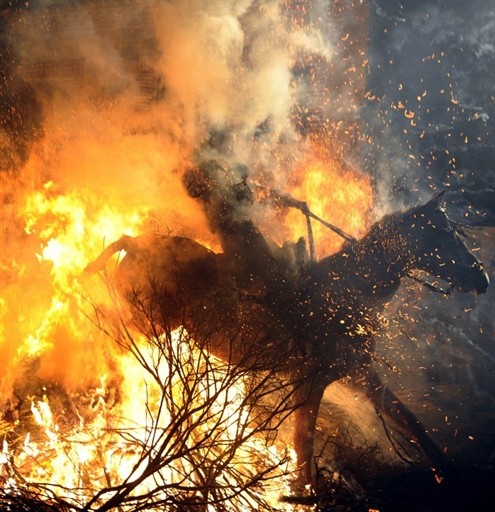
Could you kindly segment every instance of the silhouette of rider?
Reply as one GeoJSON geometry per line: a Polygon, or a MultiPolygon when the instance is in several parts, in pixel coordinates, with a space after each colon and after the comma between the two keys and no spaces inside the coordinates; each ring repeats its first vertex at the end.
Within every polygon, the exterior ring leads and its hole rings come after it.
{"type": "Polygon", "coordinates": [[[237,289],[242,294],[260,299],[276,292],[284,280],[281,273],[280,263],[274,256],[267,241],[254,224],[250,217],[254,200],[252,192],[246,182],[248,171],[246,166],[238,164],[231,169],[226,169],[216,160],[207,160],[186,171],[183,176],[183,182],[188,193],[192,197],[201,201],[211,231],[219,237],[225,258],[227,267],[234,277],[237,289]]]}

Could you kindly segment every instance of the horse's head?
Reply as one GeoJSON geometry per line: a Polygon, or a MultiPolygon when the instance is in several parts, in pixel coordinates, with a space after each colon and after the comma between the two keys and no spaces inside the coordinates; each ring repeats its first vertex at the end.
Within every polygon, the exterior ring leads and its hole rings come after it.
{"type": "Polygon", "coordinates": [[[481,263],[466,245],[464,235],[458,224],[450,220],[442,206],[443,192],[436,195],[426,204],[408,211],[404,221],[408,232],[407,236],[412,254],[412,268],[424,271],[451,284],[452,288],[465,293],[474,291],[479,294],[485,293],[489,283],[488,277],[481,263]]]}

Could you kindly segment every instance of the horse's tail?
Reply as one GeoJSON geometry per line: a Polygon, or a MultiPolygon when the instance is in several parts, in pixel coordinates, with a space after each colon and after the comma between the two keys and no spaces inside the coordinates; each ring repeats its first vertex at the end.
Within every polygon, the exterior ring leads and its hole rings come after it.
{"type": "Polygon", "coordinates": [[[83,272],[84,275],[89,276],[94,274],[104,269],[112,256],[116,253],[122,250],[129,251],[134,245],[134,238],[126,235],[123,235],[121,238],[111,244],[106,248],[102,252],[96,259],[88,264],[85,268],[83,272]]]}

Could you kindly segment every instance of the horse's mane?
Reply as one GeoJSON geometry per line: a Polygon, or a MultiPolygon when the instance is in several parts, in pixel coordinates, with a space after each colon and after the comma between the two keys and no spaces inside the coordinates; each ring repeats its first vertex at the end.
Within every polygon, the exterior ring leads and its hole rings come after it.
{"type": "MultiPolygon", "coordinates": [[[[423,218],[422,211],[424,204],[399,211],[386,214],[371,225],[366,234],[359,239],[346,241],[338,252],[321,259],[314,268],[314,273],[327,272],[340,273],[344,275],[357,275],[360,269],[366,274],[365,268],[377,268],[388,260],[398,271],[401,260],[404,263],[403,255],[411,253],[407,249],[408,241],[414,237],[415,228],[420,229],[420,225],[423,218]],[[415,219],[418,212],[417,221],[415,219]]],[[[433,214],[433,210],[427,212],[429,217],[433,214]]],[[[378,278],[384,272],[377,274],[378,278]]],[[[437,214],[445,215],[442,211],[437,214]]],[[[384,268],[390,268],[387,264],[384,268]]]]}
{"type": "MultiPolygon", "coordinates": [[[[371,225],[367,232],[358,242],[365,243],[374,243],[384,241],[391,242],[396,236],[404,236],[408,230],[412,228],[417,224],[419,225],[424,218],[423,212],[428,213],[428,219],[433,220],[433,217],[441,217],[443,221],[451,222],[447,215],[445,210],[440,208],[434,208],[426,209],[427,204],[423,205],[417,205],[398,211],[386,214],[371,225]]],[[[346,243],[343,248],[353,243],[346,243]]]]}
{"type": "Polygon", "coordinates": [[[366,250],[367,247],[380,247],[384,244],[390,245],[399,236],[403,236],[404,220],[413,214],[415,207],[401,212],[397,212],[386,214],[380,219],[376,221],[371,225],[366,233],[360,239],[348,241],[344,243],[339,253],[351,253],[366,250]]]}

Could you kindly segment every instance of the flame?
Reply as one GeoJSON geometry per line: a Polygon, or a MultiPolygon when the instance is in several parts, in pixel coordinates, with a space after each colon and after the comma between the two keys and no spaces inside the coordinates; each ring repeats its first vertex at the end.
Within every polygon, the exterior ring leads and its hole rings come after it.
{"type": "MultiPolygon", "coordinates": [[[[0,463],[0,474],[6,491],[16,490],[20,483],[8,473],[10,465],[29,482],[48,486],[53,483],[64,491],[60,496],[72,503],[79,505],[88,503],[98,491],[139,477],[140,469],[145,470],[147,463],[154,463],[152,452],[143,457],[143,447],[149,447],[151,436],[159,438],[177,427],[169,409],[163,406],[163,390],[158,382],[151,380],[144,364],[139,364],[129,351],[120,355],[117,362],[122,378],[119,403],[111,404],[108,398],[108,383],[104,375],[87,401],[90,405],[85,411],[80,401],[74,400],[73,405],[78,408],[79,423],[68,428],[58,425],[47,396],[32,400],[31,409],[35,424],[41,428],[35,439],[31,433],[27,433],[20,445],[12,449],[4,442],[0,463]]],[[[245,392],[240,385],[222,387],[220,373],[225,372],[218,361],[215,376],[210,382],[201,382],[196,404],[185,404],[184,382],[179,378],[169,375],[170,369],[162,363],[157,370],[163,384],[170,376],[174,382],[172,409],[195,410],[197,415],[205,413],[199,402],[215,397],[205,422],[193,417],[190,423],[200,425],[200,431],[193,429],[186,436],[191,445],[185,452],[194,453],[198,439],[212,437],[215,442],[199,450],[198,455],[205,465],[208,459],[215,464],[223,448],[238,439],[240,427],[249,423],[244,404],[245,392]]],[[[154,492],[158,481],[167,482],[167,487],[174,484],[186,486],[194,473],[194,463],[185,457],[163,467],[138,484],[133,491],[137,494],[154,492]]],[[[261,457],[277,462],[281,452],[272,445],[268,450],[262,439],[254,437],[237,449],[231,462],[240,471],[255,476],[261,457]]],[[[184,336],[177,330],[172,336],[176,351],[181,354],[182,362],[196,365],[201,356],[188,348],[181,351],[178,346],[184,336]]],[[[266,486],[267,502],[274,507],[280,493],[289,490],[288,481],[266,486]]],[[[256,504],[248,498],[243,501],[235,500],[230,506],[227,502],[225,510],[250,512],[256,504]]],[[[150,365],[157,361],[157,354],[147,350],[145,341],[140,349],[150,365]]],[[[171,459],[174,459],[174,442],[170,440],[171,459]]],[[[168,498],[164,490],[163,496],[155,495],[156,500],[168,498]]],[[[237,481],[230,481],[231,486],[239,485],[237,481]]],[[[233,477],[226,475],[225,484],[233,477]]]]}
{"type": "Polygon", "coordinates": [[[51,180],[39,190],[34,191],[27,196],[21,215],[25,222],[25,233],[36,241],[36,260],[29,272],[37,272],[42,295],[46,292],[47,300],[46,309],[35,314],[26,312],[25,317],[29,320],[22,343],[17,350],[17,359],[30,358],[46,354],[40,371],[47,376],[43,365],[59,351],[60,363],[64,358],[67,362],[59,367],[67,366],[68,354],[62,354],[62,348],[68,350],[74,361],[76,353],[85,350],[77,340],[88,330],[85,326],[86,320],[79,310],[83,308],[82,288],[79,279],[91,253],[97,251],[101,244],[101,240],[106,236],[115,237],[125,231],[132,234],[137,232],[147,213],[144,209],[119,213],[100,201],[87,190],[80,190],[63,194],[51,180]]]}
{"type": "MultiPolygon", "coordinates": [[[[19,378],[34,378],[39,385],[31,390],[30,420],[26,429],[18,419],[8,430],[19,432],[20,439],[6,434],[0,458],[0,479],[7,490],[16,491],[21,484],[12,471],[13,466],[24,482],[56,483],[58,495],[69,502],[81,505],[92,501],[99,491],[136,477],[152,463],[152,452],[143,457],[143,451],[151,439],[160,438],[176,421],[171,411],[180,410],[189,394],[180,372],[171,376],[172,369],[146,340],[137,340],[133,349],[123,351],[109,340],[106,329],[89,321],[95,304],[99,304],[97,312],[115,310],[116,304],[109,295],[107,285],[102,281],[85,282],[81,277],[84,268],[102,249],[102,240],[114,241],[124,233],[133,236],[145,230],[151,207],[125,205],[116,200],[111,204],[90,188],[66,191],[60,183],[50,180],[25,195],[21,210],[27,247],[35,253],[35,258],[11,261],[20,284],[38,274],[41,300],[37,309],[21,312],[26,324],[18,328],[22,341],[6,364],[12,373],[27,364],[28,374],[19,378]],[[79,421],[64,425],[51,395],[44,386],[45,381],[59,384],[79,421]],[[171,383],[172,410],[164,408],[164,383],[168,378],[171,383]],[[146,368],[155,368],[151,377],[146,368]]],[[[300,165],[290,194],[306,201],[316,214],[358,237],[366,228],[366,212],[370,208],[372,195],[369,180],[331,160],[309,156],[300,165]]],[[[198,421],[199,429],[193,429],[188,436],[192,444],[208,435],[214,436],[215,442],[200,449],[196,456],[215,465],[219,448],[234,443],[240,427],[250,423],[249,411],[246,407],[246,393],[241,380],[228,383],[222,364],[207,362],[214,365],[214,378],[203,378],[194,399],[198,404],[211,402],[207,421],[198,421]]],[[[259,491],[272,506],[281,506],[277,501],[281,493],[289,494],[290,479],[287,475],[295,469],[294,454],[278,444],[268,444],[259,436],[246,435],[247,439],[237,448],[229,464],[246,476],[259,468],[260,458],[277,468],[277,461],[287,461],[280,467],[281,477],[259,491]]],[[[186,457],[172,458],[171,462],[138,483],[133,493],[148,493],[157,480],[184,484],[186,475],[194,475],[194,462],[186,457]]],[[[177,331],[172,335],[183,367],[196,372],[203,355],[180,342],[185,333],[177,331]]],[[[319,255],[337,249],[342,240],[322,226],[314,223],[313,227],[319,255]]],[[[295,236],[306,229],[304,217],[298,211],[289,211],[285,220],[295,236]]],[[[227,506],[227,510],[252,510],[255,504],[248,495],[227,506]]],[[[13,300],[20,300],[19,295],[11,297],[8,293],[0,302],[7,316],[13,300]]],[[[239,484],[227,472],[223,478],[234,487],[239,484]]],[[[7,322],[2,343],[11,332],[7,322]]],[[[101,503],[112,497],[103,495],[97,501],[101,503]]]]}
{"type": "MultiPolygon", "coordinates": [[[[185,195],[176,170],[193,156],[213,125],[239,127],[234,146],[239,156],[252,153],[263,166],[275,140],[286,140],[285,126],[295,98],[291,53],[315,49],[330,59],[334,52],[319,38],[304,33],[305,12],[294,13],[294,23],[298,25],[293,43],[282,32],[279,6],[274,3],[259,11],[246,12],[247,4],[215,15],[199,3],[193,10],[180,3],[144,12],[119,9],[97,21],[99,11],[76,6],[66,17],[68,31],[58,29],[61,10],[32,11],[12,31],[22,42],[25,78],[47,90],[43,140],[34,141],[28,160],[13,178],[0,173],[6,216],[0,220],[0,241],[8,250],[0,255],[0,367],[0,411],[6,415],[0,426],[3,441],[0,453],[0,486],[12,491],[38,484],[71,503],[99,505],[119,492],[97,493],[135,478],[140,481],[134,492],[153,492],[157,480],[183,483],[194,476],[190,458],[175,459],[144,479],[145,472],[154,455],[148,444],[167,435],[178,421],[173,415],[185,407],[188,392],[197,408],[188,420],[195,422],[203,404],[211,402],[207,419],[187,437],[186,450],[193,450],[195,441],[210,434],[215,441],[198,449],[197,456],[214,466],[220,447],[230,446],[242,427],[247,441],[237,448],[229,464],[249,476],[263,460],[268,464],[287,459],[287,471],[281,467],[282,477],[258,492],[274,505],[281,492],[289,492],[286,474],[294,470],[292,453],[249,433],[250,416],[243,379],[230,383],[224,366],[184,343],[185,332],[174,332],[171,340],[181,368],[189,367],[193,376],[201,365],[210,365],[215,377],[205,377],[192,391],[183,371],[174,373],[158,348],[166,342],[158,339],[155,346],[137,337],[130,341],[119,316],[119,305],[104,279],[83,280],[82,271],[107,244],[123,236],[158,230],[186,235],[218,250],[218,243],[208,231],[199,205],[185,195]],[[158,16],[158,26],[172,29],[158,32],[157,63],[147,45],[154,38],[146,32],[146,45],[139,50],[140,26],[135,26],[136,13],[146,28],[148,13],[158,16]],[[153,102],[136,104],[134,94],[142,79],[156,74],[165,78],[165,90],[155,84],[153,102]],[[265,118],[274,124],[272,136],[260,138],[260,155],[242,140],[265,118]],[[128,19],[138,31],[131,60],[124,55],[129,47],[128,19]],[[242,26],[253,23],[252,34],[243,41],[242,26]],[[146,70],[148,61],[153,64],[150,75],[132,71],[137,66],[146,70]],[[15,403],[16,394],[31,402],[28,408],[15,403]],[[56,34],[44,31],[53,14],[56,34]],[[96,37],[107,28],[111,29],[110,39],[96,37]],[[97,30],[87,29],[93,15],[97,30]],[[121,40],[118,34],[120,24],[125,27],[121,40]],[[246,13],[245,23],[240,23],[241,13],[246,13]],[[52,50],[57,47],[58,65],[52,50]]],[[[369,180],[345,167],[335,158],[312,148],[300,162],[287,188],[291,196],[306,201],[316,215],[357,237],[364,232],[372,195],[369,180]]],[[[313,220],[318,256],[337,250],[342,240],[313,220]]],[[[305,218],[298,211],[288,211],[282,242],[306,234],[305,218]]],[[[230,510],[252,510],[250,494],[230,506],[230,510]]],[[[363,75],[345,59],[346,74],[363,75]]],[[[356,46],[354,33],[348,32],[341,39],[356,46]]],[[[234,473],[225,473],[224,480],[235,479],[234,473]]],[[[354,91],[348,107],[354,109],[354,91]]]]}
{"type": "MultiPolygon", "coordinates": [[[[163,403],[163,389],[145,369],[153,366],[161,382],[169,378],[170,369],[144,340],[138,341],[139,354],[114,348],[101,327],[88,321],[97,300],[100,307],[115,308],[105,283],[92,280],[90,286],[81,277],[84,267],[101,249],[102,240],[115,240],[124,233],[135,235],[143,230],[149,213],[147,207],[131,208],[116,203],[110,206],[89,189],[68,192],[55,182],[49,181],[26,196],[21,213],[25,235],[32,243],[36,256],[28,263],[37,269],[44,289],[40,290],[46,298],[45,309],[23,313],[28,321],[20,331],[24,338],[8,363],[11,368],[29,367],[25,378],[39,382],[41,387],[33,387],[29,420],[24,416],[12,424],[12,431],[21,437],[5,436],[0,459],[0,480],[7,491],[19,490],[22,482],[56,488],[55,494],[72,504],[86,504],[101,490],[128,480],[146,466],[153,455],[141,456],[151,438],[170,430],[174,422],[163,403]],[[57,382],[79,421],[68,424],[61,423],[59,406],[52,404],[53,396],[45,389],[45,382],[57,382]],[[111,398],[117,385],[119,390],[118,398],[111,398]]],[[[191,443],[204,434],[220,436],[215,442],[216,446],[227,445],[238,435],[239,426],[250,423],[244,404],[246,394],[240,381],[218,391],[218,377],[223,371],[217,367],[214,380],[202,383],[196,400],[200,402],[214,396],[215,400],[207,422],[202,425],[203,432],[190,433],[191,443]],[[219,434],[211,434],[221,426],[219,434]]],[[[254,437],[238,448],[231,463],[244,472],[257,470],[253,454],[262,454],[266,460],[277,461],[282,452],[272,446],[268,449],[261,438],[254,437]]],[[[156,479],[167,482],[184,482],[184,475],[192,471],[187,457],[168,464],[136,486],[135,493],[149,493],[156,485],[156,479]]],[[[180,377],[171,376],[174,407],[180,409],[185,394],[180,377]]],[[[273,490],[265,489],[266,499],[274,504],[282,491],[288,492],[288,481],[282,480],[273,490]]],[[[248,496],[243,504],[238,502],[227,510],[252,510],[248,496]]],[[[183,362],[200,360],[199,356],[190,354],[188,350],[182,352],[183,362]]],[[[215,449],[204,448],[202,455],[206,460],[215,456],[215,449]]],[[[31,277],[36,270],[25,269],[18,273],[31,277]]],[[[178,344],[182,335],[178,331],[172,336],[178,344]]],[[[1,303],[21,299],[7,296],[1,303]]]]}
{"type": "MultiPolygon", "coordinates": [[[[119,310],[103,280],[86,281],[81,277],[84,268],[101,250],[105,240],[114,241],[124,233],[133,236],[146,230],[153,212],[152,206],[127,203],[114,196],[111,202],[90,187],[67,188],[55,180],[48,180],[24,195],[19,210],[23,225],[23,247],[28,251],[7,263],[17,287],[8,287],[0,299],[4,317],[2,345],[8,346],[9,337],[17,336],[21,342],[7,355],[2,396],[8,395],[7,381],[35,380],[26,393],[31,396],[30,417],[16,418],[6,431],[0,459],[0,479],[5,489],[15,492],[25,482],[56,486],[56,494],[71,503],[87,505],[102,490],[136,478],[154,463],[152,451],[143,455],[151,439],[160,439],[178,420],[172,415],[183,407],[190,392],[181,372],[175,372],[146,340],[135,339],[136,344],[124,351],[107,334],[112,330],[88,319],[108,315],[110,325],[115,319],[107,312],[119,310]],[[52,402],[57,393],[50,393],[45,383],[57,383],[77,420],[61,421],[59,404],[52,402]],[[33,279],[38,297],[22,302],[22,287],[33,279]],[[170,382],[171,405],[164,407],[164,382],[170,382]],[[24,322],[12,327],[12,311],[15,306],[24,322]]],[[[208,363],[214,368],[213,377],[203,374],[194,399],[198,412],[188,420],[199,425],[187,435],[193,451],[194,443],[213,436],[214,442],[199,448],[195,457],[213,466],[221,455],[220,448],[234,444],[241,428],[247,439],[237,447],[228,464],[241,474],[255,476],[260,464],[272,464],[281,475],[258,493],[275,508],[279,495],[290,493],[290,474],[295,468],[295,455],[283,445],[268,443],[258,435],[249,436],[250,413],[242,380],[229,383],[223,365],[209,356],[208,363]],[[210,402],[208,419],[200,422],[201,404],[210,402]]],[[[357,237],[364,232],[372,197],[369,180],[331,159],[309,155],[300,164],[289,193],[307,202],[314,213],[357,237]]],[[[194,461],[187,457],[171,457],[170,462],[139,482],[132,492],[149,493],[157,481],[194,484],[194,461]]],[[[184,331],[176,331],[172,337],[183,369],[189,366],[193,375],[201,364],[206,364],[203,354],[182,343],[184,331]]],[[[325,254],[338,249],[342,239],[313,221],[318,254],[325,254]]],[[[289,211],[284,222],[292,229],[290,236],[300,235],[306,228],[304,217],[298,211],[289,211]]],[[[251,510],[256,506],[249,494],[227,506],[226,510],[251,510]]],[[[239,485],[232,473],[225,472],[225,484],[239,485]]],[[[104,493],[96,501],[101,504],[112,497],[104,493]]]]}
{"type": "MultiPolygon", "coordinates": [[[[358,238],[364,235],[369,227],[369,216],[373,203],[373,191],[371,181],[369,177],[343,165],[338,159],[327,156],[321,156],[316,152],[306,156],[296,171],[294,182],[290,190],[292,196],[307,203],[312,213],[342,230],[353,237],[358,238]]],[[[317,221],[313,220],[312,227],[316,249],[317,258],[339,251],[344,239],[317,221]]],[[[290,228],[290,236],[294,238],[307,231],[306,220],[302,214],[294,209],[288,211],[284,224],[290,228]]]]}

